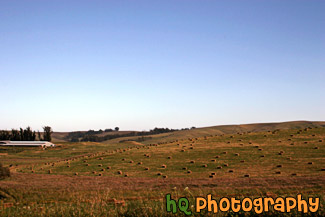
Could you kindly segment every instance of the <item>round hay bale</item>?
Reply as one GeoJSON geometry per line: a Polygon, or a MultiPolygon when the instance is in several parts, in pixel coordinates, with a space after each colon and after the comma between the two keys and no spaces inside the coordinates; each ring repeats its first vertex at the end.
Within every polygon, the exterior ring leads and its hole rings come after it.
{"type": "Polygon", "coordinates": [[[233,155],[238,156],[239,156],[239,153],[236,153],[233,155]]]}
{"type": "Polygon", "coordinates": [[[142,162],[138,162],[138,165],[142,165],[143,163],[142,162]]]}
{"type": "Polygon", "coordinates": [[[281,171],[276,171],[275,174],[281,174],[281,171]]]}
{"type": "Polygon", "coordinates": [[[264,155],[259,156],[262,158],[263,158],[266,156],[264,155]]]}
{"type": "Polygon", "coordinates": [[[239,161],[242,163],[243,163],[246,161],[244,160],[239,161]]]}
{"type": "Polygon", "coordinates": [[[193,160],[189,162],[192,164],[194,164],[196,162],[193,160]]]}
{"type": "Polygon", "coordinates": [[[215,159],[211,159],[211,162],[216,162],[216,160],[215,159]]]}
{"type": "Polygon", "coordinates": [[[130,175],[126,174],[125,173],[124,177],[128,177],[130,175]]]}
{"type": "Polygon", "coordinates": [[[224,151],[223,154],[227,154],[227,151],[224,151]]]}
{"type": "Polygon", "coordinates": [[[103,169],[102,167],[101,171],[105,171],[104,167],[103,169]]]}
{"type": "Polygon", "coordinates": [[[116,172],[118,173],[117,174],[121,175],[122,174],[123,174],[121,170],[120,170],[116,172]]]}
{"type": "Polygon", "coordinates": [[[218,167],[215,168],[217,169],[222,169],[222,166],[218,166],[218,167]]]}
{"type": "Polygon", "coordinates": [[[188,175],[189,174],[193,172],[190,170],[187,171],[188,175]]]}
{"type": "Polygon", "coordinates": [[[98,176],[102,176],[104,174],[100,173],[99,172],[98,176]]]}
{"type": "Polygon", "coordinates": [[[277,165],[276,167],[280,168],[284,167],[282,165],[277,165]]]}
{"type": "Polygon", "coordinates": [[[228,164],[224,163],[226,164],[223,164],[223,166],[228,167],[228,164]]]}
{"type": "Polygon", "coordinates": [[[207,167],[207,164],[203,164],[202,167],[207,167]]]}
{"type": "Polygon", "coordinates": [[[220,158],[220,156],[218,155],[216,156],[214,157],[216,158],[220,158]]]}
{"type": "Polygon", "coordinates": [[[172,157],[170,156],[168,156],[168,159],[172,159],[172,157]]]}
{"type": "Polygon", "coordinates": [[[230,170],[227,172],[232,173],[234,172],[234,170],[230,170]]]}
{"type": "Polygon", "coordinates": [[[216,175],[216,172],[213,172],[209,175],[216,175]]]}
{"type": "Polygon", "coordinates": [[[147,167],[144,169],[148,171],[150,169],[147,167]]]}
{"type": "Polygon", "coordinates": [[[132,161],[132,160],[128,162],[130,163],[135,163],[132,161]]]}
{"type": "Polygon", "coordinates": [[[102,164],[98,164],[98,167],[102,167],[102,164]]]}
{"type": "Polygon", "coordinates": [[[250,175],[249,174],[245,174],[244,177],[250,177],[250,175]]]}
{"type": "Polygon", "coordinates": [[[51,168],[49,171],[48,169],[48,173],[51,174],[52,172],[51,168]]]}
{"type": "Polygon", "coordinates": [[[75,172],[74,175],[77,176],[78,174],[78,172],[75,172]]]}
{"type": "Polygon", "coordinates": [[[165,179],[169,177],[166,175],[163,176],[164,180],[165,179]]]}
{"type": "Polygon", "coordinates": [[[187,170],[187,167],[184,167],[181,169],[186,170],[187,170]]]}
{"type": "Polygon", "coordinates": [[[107,166],[106,169],[111,169],[111,167],[109,166],[107,166]]]}
{"type": "Polygon", "coordinates": [[[297,176],[297,173],[293,173],[290,175],[294,176],[297,176]]]}
{"type": "Polygon", "coordinates": [[[214,178],[214,176],[213,175],[209,175],[209,178],[214,178]]]}
{"type": "Polygon", "coordinates": [[[160,176],[163,174],[159,172],[158,171],[157,175],[160,176]]]}
{"type": "Polygon", "coordinates": [[[163,165],[160,166],[165,169],[167,167],[164,163],[163,165]]]}
{"type": "Polygon", "coordinates": [[[314,149],[319,149],[319,147],[314,147],[314,149]]]}
{"type": "Polygon", "coordinates": [[[312,162],[308,162],[309,165],[312,165],[314,163],[312,162]]]}

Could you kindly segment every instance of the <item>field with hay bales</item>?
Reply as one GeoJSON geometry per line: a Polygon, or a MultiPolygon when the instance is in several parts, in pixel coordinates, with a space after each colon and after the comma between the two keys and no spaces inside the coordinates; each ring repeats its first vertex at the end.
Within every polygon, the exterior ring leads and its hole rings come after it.
{"type": "MultiPolygon", "coordinates": [[[[304,198],[311,197],[320,197],[320,207],[315,216],[325,215],[324,209],[325,177],[325,128],[321,126],[310,126],[306,127],[288,127],[291,129],[251,130],[234,130],[230,133],[208,130],[210,134],[203,134],[193,131],[183,131],[162,136],[158,135],[143,142],[111,140],[102,143],[86,142],[59,142],[55,148],[42,149],[36,148],[0,147],[0,161],[11,169],[11,176],[0,181],[0,215],[5,216],[95,216],[154,216],[175,215],[166,212],[164,199],[166,194],[171,193],[173,198],[187,197],[193,202],[195,197],[204,196],[210,193],[216,197],[275,197],[302,194],[304,198]]],[[[264,215],[281,215],[272,210],[264,215]]],[[[235,215],[232,213],[219,213],[219,215],[235,215]]],[[[194,215],[204,215],[204,213],[195,213],[192,206],[194,215]]],[[[300,213],[292,212],[293,217],[300,213]]]]}

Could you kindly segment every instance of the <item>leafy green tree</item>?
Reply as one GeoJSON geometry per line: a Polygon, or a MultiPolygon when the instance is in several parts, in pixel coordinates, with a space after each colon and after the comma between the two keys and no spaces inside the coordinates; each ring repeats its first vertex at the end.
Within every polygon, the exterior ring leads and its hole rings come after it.
{"type": "Polygon", "coordinates": [[[50,143],[51,139],[51,135],[53,132],[51,127],[49,126],[44,126],[43,128],[44,132],[43,139],[44,137],[44,141],[49,141],[50,143]]]}

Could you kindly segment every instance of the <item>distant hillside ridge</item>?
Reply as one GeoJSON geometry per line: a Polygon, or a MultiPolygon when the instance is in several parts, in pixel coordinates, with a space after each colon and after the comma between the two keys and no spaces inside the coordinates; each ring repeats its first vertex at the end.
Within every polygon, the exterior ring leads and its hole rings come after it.
{"type": "MultiPolygon", "coordinates": [[[[179,139],[193,137],[199,137],[211,135],[231,134],[247,132],[257,132],[278,130],[293,129],[301,129],[309,127],[325,127],[325,121],[289,121],[287,122],[259,123],[244,124],[232,125],[223,125],[204,127],[186,130],[177,131],[148,136],[132,136],[128,137],[124,136],[134,132],[142,132],[140,131],[130,131],[108,132],[110,133],[105,132],[96,135],[101,136],[105,136],[108,134],[118,134],[122,136],[118,137],[103,142],[106,143],[111,143],[123,141],[145,141],[145,143],[161,141],[171,141],[175,139],[179,139]]],[[[66,138],[72,132],[55,132],[52,134],[53,142],[68,142],[66,138]]]]}

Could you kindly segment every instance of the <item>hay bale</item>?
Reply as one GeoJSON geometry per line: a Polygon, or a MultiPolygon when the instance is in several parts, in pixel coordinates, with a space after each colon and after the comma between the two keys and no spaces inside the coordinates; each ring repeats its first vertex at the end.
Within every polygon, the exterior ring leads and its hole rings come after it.
{"type": "Polygon", "coordinates": [[[239,156],[239,153],[236,153],[233,155],[238,156],[239,156]]]}
{"type": "Polygon", "coordinates": [[[319,149],[319,147],[314,147],[314,149],[319,149]]]}
{"type": "Polygon", "coordinates": [[[98,176],[102,176],[102,173],[99,173],[98,176]]]}
{"type": "Polygon", "coordinates": [[[182,149],[181,152],[185,152],[185,149],[182,149]]]}
{"type": "Polygon", "coordinates": [[[68,169],[70,166],[71,165],[67,165],[68,169]]]}
{"type": "Polygon", "coordinates": [[[125,173],[124,177],[128,177],[130,175],[126,174],[125,173]]]}
{"type": "Polygon", "coordinates": [[[218,166],[218,167],[215,168],[217,169],[222,169],[222,166],[218,166]]]}
{"type": "Polygon", "coordinates": [[[243,163],[246,161],[244,160],[239,161],[242,163],[243,163]]]}
{"type": "Polygon", "coordinates": [[[281,171],[276,171],[275,174],[281,174],[281,171]]]}
{"type": "Polygon", "coordinates": [[[164,163],[163,165],[160,166],[165,169],[167,167],[164,163]]]}
{"type": "Polygon", "coordinates": [[[128,162],[130,163],[135,163],[132,161],[132,160],[128,162]]]}
{"type": "Polygon", "coordinates": [[[223,164],[223,166],[228,167],[228,164],[224,163],[226,164],[223,164]]]}
{"type": "Polygon", "coordinates": [[[211,159],[211,162],[216,162],[216,160],[215,159],[211,159]]]}
{"type": "Polygon", "coordinates": [[[48,169],[48,174],[51,174],[52,172],[51,168],[49,171],[48,169]]]}
{"type": "Polygon", "coordinates": [[[227,172],[232,173],[234,172],[234,170],[230,170],[227,172]]]}
{"type": "Polygon", "coordinates": [[[323,140],[319,140],[319,142],[323,142],[323,140]]]}
{"type": "Polygon", "coordinates": [[[116,172],[118,173],[116,174],[119,174],[120,175],[124,173],[120,170],[116,172]]]}
{"type": "Polygon", "coordinates": [[[189,162],[193,164],[196,162],[193,160],[191,161],[189,162]]]}
{"type": "Polygon", "coordinates": [[[157,175],[160,176],[163,174],[159,172],[158,171],[157,175]]]}
{"type": "Polygon", "coordinates": [[[111,169],[111,167],[109,166],[107,166],[106,169],[111,169]]]}
{"type": "Polygon", "coordinates": [[[223,154],[227,154],[227,151],[224,151],[223,154]]]}
{"type": "Polygon", "coordinates": [[[245,174],[244,177],[250,177],[250,175],[249,174],[245,174]]]}
{"type": "Polygon", "coordinates": [[[147,167],[144,169],[148,171],[150,169],[147,167]]]}
{"type": "Polygon", "coordinates": [[[203,164],[202,167],[207,167],[207,165],[205,164],[203,164]]]}
{"type": "Polygon", "coordinates": [[[209,175],[216,175],[216,172],[213,172],[209,175]]]}
{"type": "Polygon", "coordinates": [[[193,172],[190,170],[187,171],[188,175],[189,174],[193,172]]]}
{"type": "Polygon", "coordinates": [[[214,178],[214,176],[213,175],[209,175],[209,178],[214,178]]]}
{"type": "Polygon", "coordinates": [[[98,167],[102,167],[102,164],[98,164],[98,167]]]}
{"type": "Polygon", "coordinates": [[[263,158],[266,156],[264,155],[259,156],[262,158],[263,158]]]}
{"type": "Polygon", "coordinates": [[[74,175],[77,176],[78,174],[78,172],[75,172],[74,175]]]}
{"type": "Polygon", "coordinates": [[[166,175],[163,176],[164,180],[165,179],[169,177],[166,175]]]}
{"type": "Polygon", "coordinates": [[[309,165],[312,165],[314,163],[312,162],[308,162],[309,165]]]}
{"type": "Polygon", "coordinates": [[[125,158],[123,158],[122,161],[125,161],[125,158]]]}
{"type": "Polygon", "coordinates": [[[297,176],[297,173],[293,173],[290,175],[294,176],[297,176]]]}
{"type": "Polygon", "coordinates": [[[284,167],[282,165],[277,165],[276,167],[280,168],[284,167]]]}
{"type": "Polygon", "coordinates": [[[142,162],[138,162],[138,165],[142,165],[143,163],[142,162]]]}
{"type": "Polygon", "coordinates": [[[170,156],[168,156],[168,159],[172,159],[172,157],[170,156]]]}
{"type": "Polygon", "coordinates": [[[183,167],[182,170],[187,170],[187,167],[183,167]]]}
{"type": "Polygon", "coordinates": [[[257,150],[261,151],[264,149],[260,148],[257,150]]]}
{"type": "Polygon", "coordinates": [[[220,158],[220,156],[218,155],[216,156],[214,157],[216,158],[220,158]]]}
{"type": "Polygon", "coordinates": [[[105,171],[104,167],[103,169],[102,167],[101,171],[105,171]]]}
{"type": "Polygon", "coordinates": [[[92,171],[93,175],[94,174],[98,173],[96,171],[92,171]]]}
{"type": "Polygon", "coordinates": [[[322,168],[321,171],[325,171],[325,168],[322,168]]]}

